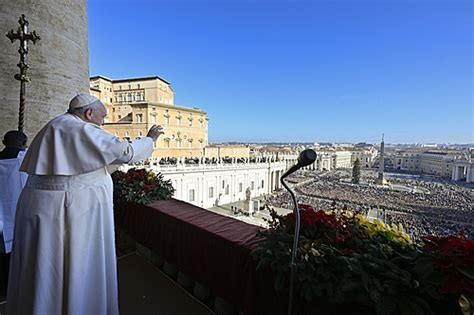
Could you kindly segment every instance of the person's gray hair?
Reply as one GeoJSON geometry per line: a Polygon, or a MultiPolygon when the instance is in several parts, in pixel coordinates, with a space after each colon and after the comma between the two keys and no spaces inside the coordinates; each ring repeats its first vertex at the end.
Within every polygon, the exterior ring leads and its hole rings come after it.
{"type": "Polygon", "coordinates": [[[69,108],[67,112],[68,113],[77,116],[83,116],[86,111],[90,109],[97,109],[102,106],[102,104],[99,100],[88,105],[80,107],[74,108],[69,108]]]}

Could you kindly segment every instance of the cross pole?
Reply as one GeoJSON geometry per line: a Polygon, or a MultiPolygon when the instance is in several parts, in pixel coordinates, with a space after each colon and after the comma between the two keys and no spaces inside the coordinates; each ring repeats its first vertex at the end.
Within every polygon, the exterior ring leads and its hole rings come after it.
{"type": "Polygon", "coordinates": [[[19,19],[18,22],[20,25],[15,33],[13,29],[9,31],[6,35],[11,41],[13,44],[15,40],[20,40],[20,47],[18,51],[20,55],[20,60],[17,65],[20,69],[20,73],[13,75],[15,79],[20,81],[20,102],[19,111],[18,130],[23,132],[24,126],[25,107],[26,93],[26,82],[31,82],[30,78],[26,75],[28,68],[27,62],[28,48],[28,41],[32,40],[33,44],[40,40],[40,36],[37,35],[35,31],[28,33],[28,27],[29,23],[26,19],[24,14],[22,14],[19,19]]]}

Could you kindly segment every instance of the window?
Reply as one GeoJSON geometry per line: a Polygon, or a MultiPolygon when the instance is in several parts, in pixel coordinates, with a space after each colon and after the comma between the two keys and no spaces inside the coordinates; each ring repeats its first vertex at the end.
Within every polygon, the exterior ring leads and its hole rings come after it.
{"type": "Polygon", "coordinates": [[[214,196],[214,187],[209,187],[208,190],[208,198],[213,198],[214,196]]]}
{"type": "Polygon", "coordinates": [[[255,188],[255,184],[253,180],[251,183],[251,190],[254,190],[255,188]]]}
{"type": "Polygon", "coordinates": [[[179,117],[177,117],[176,122],[179,127],[181,124],[181,118],[179,117]]]}
{"type": "Polygon", "coordinates": [[[191,202],[194,202],[195,200],[195,191],[196,190],[192,189],[190,190],[189,191],[189,196],[188,200],[191,202]]]}
{"type": "Polygon", "coordinates": [[[143,132],[141,131],[139,131],[139,137],[143,137],[143,132]]]}
{"type": "Polygon", "coordinates": [[[125,133],[126,138],[127,137],[129,137],[129,132],[127,130],[125,133]]]}
{"type": "Polygon", "coordinates": [[[170,146],[170,140],[169,139],[165,139],[164,142],[164,144],[165,148],[169,148],[170,146]]]}
{"type": "Polygon", "coordinates": [[[222,181],[222,189],[226,188],[225,187],[225,181],[222,181]]]}
{"type": "Polygon", "coordinates": [[[190,119],[189,120],[189,126],[192,127],[193,126],[193,122],[192,118],[190,119]]]}
{"type": "Polygon", "coordinates": [[[181,148],[181,141],[182,140],[178,139],[176,141],[176,146],[177,148],[181,148]]]}
{"type": "Polygon", "coordinates": [[[229,195],[229,185],[227,184],[225,188],[225,195],[229,195]]]}
{"type": "Polygon", "coordinates": [[[168,125],[170,122],[169,116],[165,116],[164,123],[164,124],[168,125]]]}
{"type": "Polygon", "coordinates": [[[140,84],[137,84],[137,88],[139,89],[140,88],[140,84]]]}
{"type": "Polygon", "coordinates": [[[242,192],[243,190],[243,183],[239,183],[239,192],[242,192]]]}
{"type": "Polygon", "coordinates": [[[261,188],[264,188],[264,180],[262,180],[261,183],[261,188]]]}
{"type": "Polygon", "coordinates": [[[143,121],[143,115],[141,114],[136,114],[136,119],[137,123],[142,123],[143,121]]]}

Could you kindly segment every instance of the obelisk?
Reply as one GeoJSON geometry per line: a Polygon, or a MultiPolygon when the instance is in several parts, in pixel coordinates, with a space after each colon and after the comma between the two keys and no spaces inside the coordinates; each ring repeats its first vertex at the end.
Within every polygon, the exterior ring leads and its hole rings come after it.
{"type": "Polygon", "coordinates": [[[380,146],[379,164],[379,168],[378,177],[376,183],[379,185],[385,185],[386,183],[386,181],[384,177],[384,134],[382,134],[382,140],[380,146]]]}

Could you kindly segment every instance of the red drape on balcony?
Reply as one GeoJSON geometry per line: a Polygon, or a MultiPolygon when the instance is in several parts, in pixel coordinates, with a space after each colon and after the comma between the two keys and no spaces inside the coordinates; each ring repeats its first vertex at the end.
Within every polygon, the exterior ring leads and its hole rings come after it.
{"type": "Polygon", "coordinates": [[[116,221],[117,227],[122,229],[136,241],[152,250],[167,262],[175,264],[178,269],[189,277],[205,285],[215,294],[244,309],[246,314],[286,314],[287,292],[276,293],[273,289],[273,279],[270,271],[256,271],[257,262],[251,254],[261,240],[256,235],[260,228],[229,217],[223,216],[181,201],[173,199],[155,202],[149,205],[125,205],[117,206],[116,221]]]}

